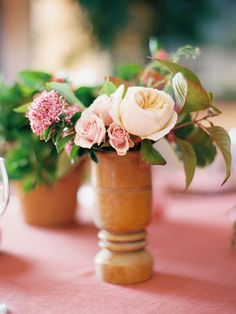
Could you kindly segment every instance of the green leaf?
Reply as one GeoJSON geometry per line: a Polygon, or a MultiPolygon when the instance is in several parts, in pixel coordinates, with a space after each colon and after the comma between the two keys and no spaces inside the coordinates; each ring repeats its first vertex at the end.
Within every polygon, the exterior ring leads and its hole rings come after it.
{"type": "Polygon", "coordinates": [[[65,146],[74,136],[75,135],[71,134],[69,135],[68,135],[59,140],[56,144],[56,148],[58,153],[59,153],[63,150],[65,146]]]}
{"type": "Polygon", "coordinates": [[[187,141],[192,144],[193,147],[197,158],[197,166],[201,167],[205,167],[205,166],[210,164],[214,161],[217,151],[216,152],[216,147],[213,143],[213,141],[211,137],[203,129],[199,128],[195,128],[187,137],[187,141]]]}
{"type": "Polygon", "coordinates": [[[75,95],[73,92],[69,83],[63,83],[53,82],[49,82],[51,83],[47,83],[46,86],[48,88],[56,91],[67,100],[70,104],[75,105],[79,105],[81,109],[85,109],[84,105],[81,102],[75,95]]]}
{"type": "MultiPolygon", "coordinates": [[[[185,126],[184,126],[178,129],[174,130],[174,134],[179,138],[182,139],[186,139],[189,134],[195,129],[194,124],[190,124],[185,126]]],[[[187,123],[192,121],[192,116],[189,114],[180,114],[178,118],[178,121],[176,125],[177,126],[187,122],[187,123]]]]}
{"type": "Polygon", "coordinates": [[[15,112],[20,113],[27,113],[29,109],[29,107],[31,103],[27,103],[25,104],[24,104],[14,109],[15,112]]]}
{"type": "Polygon", "coordinates": [[[71,119],[72,123],[75,125],[77,121],[78,121],[81,116],[82,112],[78,112],[74,114],[71,119]]]}
{"type": "Polygon", "coordinates": [[[123,64],[125,65],[120,65],[115,68],[115,76],[119,77],[122,80],[130,81],[131,80],[137,78],[140,73],[141,73],[142,69],[142,67],[138,64],[123,64]]]}
{"type": "Polygon", "coordinates": [[[26,85],[31,88],[39,91],[43,91],[45,88],[45,83],[50,81],[52,78],[52,74],[46,73],[47,72],[35,71],[22,71],[18,73],[18,76],[22,79],[25,84],[26,85]]]}
{"type": "Polygon", "coordinates": [[[203,110],[209,107],[210,106],[209,99],[207,92],[203,89],[201,85],[190,81],[187,81],[188,87],[188,93],[187,91],[186,101],[181,112],[182,113],[189,113],[203,110]]]}
{"type": "Polygon", "coordinates": [[[227,181],[230,176],[231,172],[231,163],[232,159],[231,152],[231,141],[229,135],[226,130],[219,126],[214,126],[210,127],[203,127],[212,138],[222,154],[225,162],[226,170],[226,174],[223,182],[222,185],[227,181]]]}
{"type": "Polygon", "coordinates": [[[74,92],[76,96],[84,105],[84,106],[89,107],[95,99],[96,97],[96,93],[98,93],[100,88],[96,87],[89,87],[84,86],[77,88],[74,92]]]}
{"type": "Polygon", "coordinates": [[[210,106],[209,97],[207,93],[202,87],[200,83],[196,83],[192,81],[188,80],[185,79],[184,75],[180,72],[176,74],[172,80],[172,85],[174,92],[178,108],[180,113],[189,113],[206,109],[210,106]]]}
{"type": "Polygon", "coordinates": [[[36,178],[33,174],[31,175],[30,175],[26,178],[23,180],[23,189],[24,193],[27,193],[33,190],[37,185],[37,176],[36,178]]]}
{"type": "Polygon", "coordinates": [[[153,146],[153,145],[152,141],[148,140],[144,140],[141,144],[141,149],[140,151],[141,159],[149,164],[154,165],[165,165],[166,163],[166,161],[161,155],[153,146]]]}
{"type": "Polygon", "coordinates": [[[210,97],[202,86],[197,76],[190,70],[182,65],[165,60],[157,60],[157,62],[161,68],[163,68],[169,72],[174,76],[172,84],[177,102],[178,107],[183,109],[179,113],[189,113],[206,109],[210,106],[211,97],[210,97]]]}
{"type": "Polygon", "coordinates": [[[75,160],[78,155],[78,150],[79,152],[80,147],[76,145],[74,145],[71,150],[70,154],[70,158],[72,162],[75,160]]]}
{"type": "Polygon", "coordinates": [[[116,87],[110,80],[107,80],[103,86],[100,92],[100,95],[105,94],[109,96],[115,92],[117,88],[116,87]]]}
{"type": "Polygon", "coordinates": [[[183,158],[185,174],[186,178],[186,189],[188,188],[192,181],[195,171],[197,163],[197,160],[196,155],[194,149],[190,143],[184,140],[179,140],[181,139],[176,138],[176,141],[179,147],[183,158]]]}
{"type": "Polygon", "coordinates": [[[169,72],[174,75],[179,72],[181,72],[187,80],[189,80],[195,83],[200,84],[200,80],[198,78],[192,71],[185,67],[177,63],[172,62],[167,60],[162,60],[156,59],[156,61],[161,68],[163,68],[169,72]]]}
{"type": "Polygon", "coordinates": [[[90,151],[90,156],[92,160],[96,163],[98,163],[98,159],[95,151],[91,150],[93,151],[90,151]]]}
{"type": "Polygon", "coordinates": [[[45,141],[46,142],[50,139],[52,128],[53,130],[53,126],[51,126],[47,128],[43,133],[43,138],[45,141]]]}

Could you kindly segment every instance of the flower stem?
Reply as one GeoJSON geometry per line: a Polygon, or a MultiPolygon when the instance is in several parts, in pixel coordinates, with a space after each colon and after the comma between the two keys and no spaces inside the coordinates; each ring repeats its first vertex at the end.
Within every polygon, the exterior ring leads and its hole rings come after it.
{"type": "Polygon", "coordinates": [[[197,124],[201,121],[206,120],[209,118],[209,114],[208,114],[203,117],[199,119],[195,119],[197,118],[197,116],[191,121],[180,124],[174,127],[173,130],[176,130],[182,128],[186,126],[197,124]]]}

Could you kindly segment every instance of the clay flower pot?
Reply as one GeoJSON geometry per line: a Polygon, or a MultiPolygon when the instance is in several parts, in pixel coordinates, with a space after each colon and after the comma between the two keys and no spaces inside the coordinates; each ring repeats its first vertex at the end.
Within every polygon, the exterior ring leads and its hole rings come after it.
{"type": "Polygon", "coordinates": [[[146,240],[146,234],[145,227],[149,224],[151,217],[151,205],[152,201],[151,188],[151,174],[150,167],[144,169],[140,167],[140,152],[130,152],[125,156],[119,156],[114,152],[98,153],[99,164],[92,163],[92,173],[93,183],[95,190],[95,200],[96,206],[94,212],[94,218],[96,226],[101,229],[98,235],[100,240],[99,244],[101,249],[95,258],[95,266],[96,272],[99,278],[107,282],[119,284],[124,284],[137,283],[149,279],[152,275],[153,261],[151,255],[145,250],[146,240]]]}
{"type": "Polygon", "coordinates": [[[20,201],[22,213],[24,218],[27,223],[34,225],[46,227],[56,227],[73,223],[77,204],[77,191],[82,179],[81,171],[83,171],[84,163],[82,162],[74,168],[65,176],[50,186],[48,185],[42,185],[27,193],[23,193],[22,184],[20,181],[14,181],[13,184],[14,189],[17,196],[20,201]]]}

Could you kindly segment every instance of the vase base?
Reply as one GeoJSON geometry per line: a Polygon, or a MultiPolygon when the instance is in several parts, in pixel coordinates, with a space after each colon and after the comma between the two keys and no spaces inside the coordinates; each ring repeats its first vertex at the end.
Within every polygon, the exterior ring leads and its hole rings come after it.
{"type": "Polygon", "coordinates": [[[102,249],[95,257],[95,267],[97,276],[103,281],[115,284],[132,284],[142,282],[152,277],[153,269],[153,260],[151,255],[146,250],[142,250],[122,253],[120,252],[113,252],[106,249],[102,249]]]}

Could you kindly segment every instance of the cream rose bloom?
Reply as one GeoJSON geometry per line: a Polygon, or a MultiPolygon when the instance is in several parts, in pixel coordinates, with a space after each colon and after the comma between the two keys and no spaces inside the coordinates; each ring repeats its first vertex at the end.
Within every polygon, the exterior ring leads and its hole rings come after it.
{"type": "MultiPolygon", "coordinates": [[[[129,87],[123,100],[119,104],[116,102],[111,111],[111,115],[115,123],[120,125],[131,134],[141,137],[143,139],[148,139],[156,141],[168,134],[175,125],[177,121],[177,114],[174,110],[174,101],[171,96],[164,92],[152,88],[140,87],[129,87]]],[[[120,89],[125,88],[121,86],[120,89]]]]}

